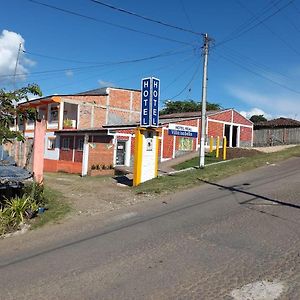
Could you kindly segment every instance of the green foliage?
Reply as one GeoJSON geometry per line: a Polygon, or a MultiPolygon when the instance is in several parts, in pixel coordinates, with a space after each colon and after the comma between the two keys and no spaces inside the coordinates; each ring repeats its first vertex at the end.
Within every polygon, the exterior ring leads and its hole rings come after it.
{"type": "Polygon", "coordinates": [[[0,144],[10,142],[12,142],[15,138],[20,141],[25,140],[21,132],[12,130],[9,128],[14,124],[14,120],[16,116],[24,120],[24,119],[35,120],[36,116],[36,110],[31,108],[25,110],[15,107],[18,102],[22,100],[29,101],[29,95],[33,95],[40,96],[42,95],[41,91],[38,85],[32,84],[22,88],[12,91],[5,91],[4,89],[0,89],[0,144]]]}
{"type": "Polygon", "coordinates": [[[0,235],[9,232],[13,231],[18,229],[19,225],[24,222],[24,217],[30,218],[35,215],[39,207],[45,206],[48,202],[48,199],[44,189],[43,185],[34,182],[26,186],[20,196],[19,196],[6,200],[2,209],[0,209],[0,235]]]}
{"type": "MultiPolygon", "coordinates": [[[[186,112],[190,112],[201,111],[202,106],[201,103],[198,103],[193,100],[187,100],[185,101],[166,101],[164,107],[160,112],[161,115],[168,114],[186,112]]],[[[207,110],[217,110],[222,109],[220,105],[216,103],[211,103],[207,102],[207,110]]]]}
{"type": "Polygon", "coordinates": [[[30,205],[30,196],[23,195],[22,197],[17,197],[6,201],[4,211],[4,213],[12,219],[14,223],[14,227],[16,227],[21,223],[23,223],[26,209],[28,209],[30,205]]]}
{"type": "Polygon", "coordinates": [[[263,116],[265,115],[253,115],[252,117],[251,115],[250,121],[252,121],[254,123],[263,122],[268,120],[263,116]]]}

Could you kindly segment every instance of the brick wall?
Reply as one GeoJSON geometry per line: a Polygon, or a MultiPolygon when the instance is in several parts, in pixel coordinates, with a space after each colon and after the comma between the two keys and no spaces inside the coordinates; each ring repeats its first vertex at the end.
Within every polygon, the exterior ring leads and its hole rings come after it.
{"type": "Polygon", "coordinates": [[[173,153],[173,149],[174,141],[173,143],[174,137],[170,135],[168,135],[168,130],[164,130],[163,147],[163,153],[162,158],[172,158],[173,153]]]}
{"type": "Polygon", "coordinates": [[[243,141],[251,141],[252,135],[252,129],[248,127],[242,127],[241,125],[240,132],[240,140],[243,141]]]}
{"type": "Polygon", "coordinates": [[[215,137],[219,136],[221,139],[223,136],[223,129],[224,125],[223,123],[219,123],[211,121],[208,121],[208,138],[212,137],[211,136],[215,137]]]}
{"type": "Polygon", "coordinates": [[[91,145],[89,149],[89,154],[88,169],[90,170],[93,164],[94,165],[104,165],[108,166],[113,164],[113,161],[114,147],[112,143],[112,137],[90,136],[89,143],[91,143],[91,145]]]}
{"type": "Polygon", "coordinates": [[[250,125],[251,127],[252,123],[252,122],[246,118],[244,117],[240,114],[235,111],[233,111],[233,122],[236,123],[246,125],[250,125]]]}
{"type": "Polygon", "coordinates": [[[212,119],[218,120],[226,122],[231,122],[232,118],[232,110],[230,110],[228,111],[222,112],[215,115],[210,115],[209,118],[212,119]]]}

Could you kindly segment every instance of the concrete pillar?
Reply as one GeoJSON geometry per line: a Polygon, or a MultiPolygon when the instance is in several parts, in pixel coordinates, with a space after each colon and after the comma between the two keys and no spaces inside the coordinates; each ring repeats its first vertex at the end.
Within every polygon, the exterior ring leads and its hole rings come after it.
{"type": "Polygon", "coordinates": [[[46,129],[46,125],[45,120],[40,120],[42,121],[36,121],[35,123],[34,136],[33,157],[33,166],[34,180],[38,183],[42,183],[43,181],[44,156],[44,147],[45,141],[44,143],[46,129]]]}

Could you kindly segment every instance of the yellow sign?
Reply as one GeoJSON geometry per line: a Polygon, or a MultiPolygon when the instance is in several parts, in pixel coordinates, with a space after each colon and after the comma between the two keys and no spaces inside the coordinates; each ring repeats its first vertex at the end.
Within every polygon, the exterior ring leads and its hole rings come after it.
{"type": "Polygon", "coordinates": [[[154,178],[158,176],[158,160],[159,138],[159,134],[158,130],[147,128],[142,128],[138,127],[135,132],[135,141],[134,164],[134,170],[133,185],[136,186],[143,182],[154,178]]]}

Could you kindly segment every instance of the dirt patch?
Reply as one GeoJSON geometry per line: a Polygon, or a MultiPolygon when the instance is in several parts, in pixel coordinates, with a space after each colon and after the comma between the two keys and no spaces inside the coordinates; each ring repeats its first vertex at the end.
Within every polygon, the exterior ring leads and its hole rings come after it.
{"type": "Polygon", "coordinates": [[[75,214],[92,215],[104,213],[113,210],[118,209],[125,206],[129,206],[145,200],[146,196],[142,195],[136,195],[130,187],[123,183],[118,183],[118,181],[110,177],[81,177],[76,175],[61,173],[47,173],[45,176],[45,184],[50,187],[61,192],[74,209],[75,214]]]}
{"type": "MultiPolygon", "coordinates": [[[[237,148],[228,148],[227,151],[227,160],[236,158],[247,157],[251,157],[256,155],[261,154],[261,151],[259,151],[255,149],[237,148]]],[[[222,157],[223,156],[222,149],[220,149],[220,157],[222,157]]]]}

